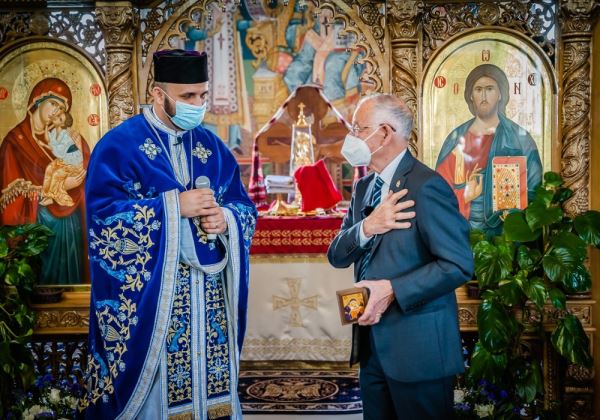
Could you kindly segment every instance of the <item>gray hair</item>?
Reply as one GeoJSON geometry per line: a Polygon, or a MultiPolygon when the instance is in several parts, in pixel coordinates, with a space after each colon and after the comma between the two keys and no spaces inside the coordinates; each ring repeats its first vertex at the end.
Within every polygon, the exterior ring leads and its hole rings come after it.
{"type": "Polygon", "coordinates": [[[381,123],[387,123],[396,130],[396,132],[406,140],[410,139],[413,123],[413,114],[406,104],[402,100],[396,96],[391,94],[375,93],[361,98],[357,105],[357,108],[367,102],[372,102],[377,112],[373,117],[376,122],[381,123]]]}

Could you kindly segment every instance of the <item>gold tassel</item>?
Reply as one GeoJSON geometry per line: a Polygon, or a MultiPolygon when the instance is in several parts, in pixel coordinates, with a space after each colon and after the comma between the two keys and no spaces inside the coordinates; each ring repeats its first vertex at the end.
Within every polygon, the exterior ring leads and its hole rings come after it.
{"type": "Polygon", "coordinates": [[[216,419],[221,417],[230,416],[233,414],[232,408],[230,403],[222,403],[208,407],[208,415],[209,419],[216,419]]]}

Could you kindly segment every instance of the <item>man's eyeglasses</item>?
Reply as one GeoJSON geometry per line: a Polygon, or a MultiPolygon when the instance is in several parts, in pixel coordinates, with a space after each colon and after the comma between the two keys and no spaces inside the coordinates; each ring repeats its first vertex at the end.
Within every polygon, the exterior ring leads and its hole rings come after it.
{"type": "Polygon", "coordinates": [[[392,130],[394,132],[396,132],[396,130],[393,126],[388,123],[383,122],[385,123],[381,123],[378,125],[367,126],[361,127],[359,125],[355,124],[351,126],[350,133],[354,135],[357,135],[362,133],[369,129],[379,127],[385,125],[389,126],[392,130]]]}

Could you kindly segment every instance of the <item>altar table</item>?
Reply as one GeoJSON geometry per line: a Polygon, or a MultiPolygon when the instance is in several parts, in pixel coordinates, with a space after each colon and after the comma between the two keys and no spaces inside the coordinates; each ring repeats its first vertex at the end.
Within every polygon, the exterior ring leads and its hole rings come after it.
{"type": "Polygon", "coordinates": [[[346,362],[349,357],[351,337],[351,326],[341,326],[335,291],[353,286],[352,268],[336,269],[329,265],[325,254],[330,243],[337,233],[342,221],[342,216],[332,217],[259,217],[251,251],[248,315],[248,325],[242,353],[242,361],[309,361],[346,362]]]}

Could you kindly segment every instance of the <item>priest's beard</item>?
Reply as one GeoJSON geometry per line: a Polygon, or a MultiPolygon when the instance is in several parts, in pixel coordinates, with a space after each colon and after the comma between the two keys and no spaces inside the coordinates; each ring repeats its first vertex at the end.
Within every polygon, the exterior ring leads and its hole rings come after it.
{"type": "Polygon", "coordinates": [[[172,104],[170,99],[165,97],[164,108],[165,113],[171,118],[175,116],[176,113],[175,106],[176,105],[172,104]]]}

